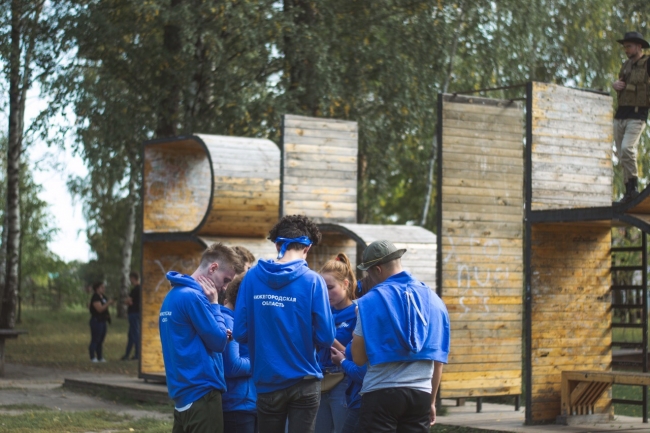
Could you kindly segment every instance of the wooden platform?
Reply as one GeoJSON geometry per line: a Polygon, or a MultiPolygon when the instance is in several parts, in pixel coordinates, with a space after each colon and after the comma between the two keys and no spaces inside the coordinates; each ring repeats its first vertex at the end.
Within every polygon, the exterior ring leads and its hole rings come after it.
{"type": "Polygon", "coordinates": [[[134,377],[116,374],[104,374],[78,373],[64,377],[63,387],[72,390],[102,394],[100,393],[105,392],[118,393],[121,395],[137,401],[144,402],[166,404],[171,401],[168,394],[166,384],[162,383],[148,383],[143,380],[134,377]]]}
{"type": "Polygon", "coordinates": [[[637,433],[650,431],[648,424],[643,424],[640,418],[617,416],[615,420],[606,423],[576,426],[568,426],[552,424],[538,425],[524,425],[524,408],[516,413],[513,406],[497,404],[482,403],[482,413],[476,413],[475,403],[467,402],[465,406],[455,407],[455,400],[442,400],[443,406],[447,406],[448,415],[438,417],[437,424],[477,428],[502,432],[533,433],[597,433],[606,432],[637,433]]]}

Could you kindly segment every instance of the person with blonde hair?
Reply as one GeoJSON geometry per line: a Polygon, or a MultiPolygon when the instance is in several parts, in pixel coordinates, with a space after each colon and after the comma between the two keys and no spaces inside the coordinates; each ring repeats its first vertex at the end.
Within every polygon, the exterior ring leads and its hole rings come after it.
{"type": "Polygon", "coordinates": [[[335,258],[328,260],[319,272],[325,281],[327,288],[329,302],[336,329],[335,341],[331,347],[319,347],[318,354],[319,364],[324,375],[320,405],[316,420],[316,433],[341,433],[345,421],[347,412],[346,393],[348,386],[342,367],[334,363],[331,358],[332,348],[340,352],[345,352],[346,347],[352,339],[352,333],[356,324],[356,317],[354,300],[357,284],[354,270],[347,255],[340,252],[335,258]]]}
{"type": "Polygon", "coordinates": [[[191,276],[172,271],[165,275],[171,286],[162,304],[159,316],[159,328],[168,392],[175,405],[172,433],[224,433],[224,424],[222,406],[222,393],[226,391],[222,354],[231,336],[218,302],[218,295],[243,269],[239,256],[231,248],[216,242],[206,249],[202,255],[199,265],[191,276]]]}

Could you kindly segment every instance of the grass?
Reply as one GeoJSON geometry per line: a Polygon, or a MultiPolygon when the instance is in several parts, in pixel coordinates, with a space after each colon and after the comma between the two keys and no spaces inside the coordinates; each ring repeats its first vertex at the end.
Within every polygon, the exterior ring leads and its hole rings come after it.
{"type": "Polygon", "coordinates": [[[431,433],[499,433],[498,431],[481,429],[466,427],[445,425],[443,424],[435,424],[430,430],[431,433]]]}
{"type": "Polygon", "coordinates": [[[169,432],[173,424],[169,421],[162,421],[149,418],[134,420],[130,417],[103,411],[61,412],[42,411],[29,411],[19,415],[3,415],[0,421],[0,431],[4,432],[21,433],[33,432],[38,433],[71,432],[69,433],[109,430],[113,432],[135,432],[158,433],[169,432]]]}
{"type": "Polygon", "coordinates": [[[6,341],[6,362],[37,366],[59,368],[69,370],[125,374],[135,376],[138,368],[136,361],[119,361],[124,354],[127,340],[128,321],[124,319],[113,318],[112,324],[108,326],[108,330],[104,345],[104,356],[108,363],[93,363],[89,362],[88,347],[90,341],[89,312],[84,309],[54,311],[39,309],[23,309],[22,314],[22,323],[15,327],[28,330],[28,334],[6,341]]]}
{"type": "MultiPolygon", "coordinates": [[[[613,398],[617,398],[642,401],[642,386],[613,385],[612,392],[613,398]]],[[[642,406],[627,405],[621,404],[614,404],[614,410],[616,415],[622,415],[636,417],[642,417],[642,406]]]]}

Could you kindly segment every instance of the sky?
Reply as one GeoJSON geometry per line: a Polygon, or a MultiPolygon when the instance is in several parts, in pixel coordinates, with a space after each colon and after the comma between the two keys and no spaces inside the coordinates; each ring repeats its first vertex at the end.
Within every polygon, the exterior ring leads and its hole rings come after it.
{"type": "MultiPolygon", "coordinates": [[[[82,203],[78,199],[74,200],[68,190],[66,183],[70,176],[87,176],[87,170],[80,156],[73,155],[69,145],[64,149],[47,146],[44,142],[39,140],[35,142],[26,150],[29,166],[36,184],[42,185],[43,189],[39,196],[43,200],[49,204],[49,212],[51,216],[52,226],[59,229],[49,246],[52,251],[65,261],[79,260],[85,262],[89,260],[91,252],[87,243],[86,230],[87,225],[83,216],[82,203]]],[[[39,88],[29,91],[26,103],[25,125],[29,125],[31,121],[46,106],[47,101],[39,97],[39,88]]]]}

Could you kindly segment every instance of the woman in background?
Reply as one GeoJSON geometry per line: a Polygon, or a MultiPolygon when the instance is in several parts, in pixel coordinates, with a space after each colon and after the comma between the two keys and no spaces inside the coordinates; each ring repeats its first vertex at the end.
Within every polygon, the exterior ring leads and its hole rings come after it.
{"type": "Polygon", "coordinates": [[[114,304],[114,301],[108,299],[105,295],[105,286],[103,282],[97,282],[92,285],[93,293],[89,306],[89,310],[91,314],[90,324],[91,334],[91,341],[89,347],[89,353],[91,362],[106,362],[103,356],[103,344],[107,331],[107,323],[110,323],[110,317],[109,306],[114,304]]]}

